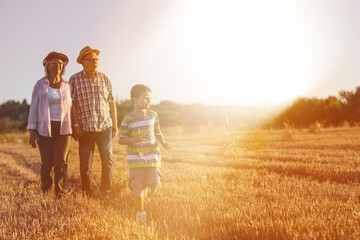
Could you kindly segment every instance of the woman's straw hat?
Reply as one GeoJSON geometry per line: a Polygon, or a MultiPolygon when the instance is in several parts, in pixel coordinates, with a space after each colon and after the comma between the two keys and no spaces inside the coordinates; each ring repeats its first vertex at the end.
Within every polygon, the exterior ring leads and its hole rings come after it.
{"type": "Polygon", "coordinates": [[[100,52],[99,50],[91,48],[90,46],[87,46],[85,47],[81,50],[77,59],[77,62],[81,64],[81,61],[83,57],[89,53],[93,52],[98,56],[100,52]]]}
{"type": "Polygon", "coordinates": [[[64,65],[65,66],[66,66],[69,60],[67,56],[65,54],[59,53],[55,51],[54,51],[52,52],[51,52],[47,55],[43,61],[43,66],[47,65],[50,59],[57,58],[62,60],[64,65]]]}

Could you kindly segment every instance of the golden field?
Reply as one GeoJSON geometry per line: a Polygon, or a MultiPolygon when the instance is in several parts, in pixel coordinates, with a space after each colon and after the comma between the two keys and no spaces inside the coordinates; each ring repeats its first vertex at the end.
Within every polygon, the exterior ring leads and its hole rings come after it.
{"type": "MultiPolygon", "coordinates": [[[[162,185],[155,194],[150,194],[146,201],[148,220],[146,225],[139,226],[135,220],[135,212],[131,193],[127,186],[128,170],[126,160],[126,148],[114,142],[115,166],[113,176],[113,189],[109,197],[88,198],[82,195],[80,186],[79,163],[77,152],[77,143],[73,140],[68,163],[69,189],[72,193],[59,200],[55,200],[53,195],[40,196],[40,155],[37,149],[30,148],[26,143],[26,134],[17,134],[11,143],[0,144],[0,239],[360,239],[360,128],[333,128],[315,134],[305,130],[294,130],[290,133],[284,130],[257,130],[240,132],[218,131],[191,133],[182,132],[165,136],[172,145],[174,150],[171,154],[163,151],[162,185]]],[[[94,183],[99,184],[101,169],[99,155],[96,150],[93,168],[94,183]]]]}

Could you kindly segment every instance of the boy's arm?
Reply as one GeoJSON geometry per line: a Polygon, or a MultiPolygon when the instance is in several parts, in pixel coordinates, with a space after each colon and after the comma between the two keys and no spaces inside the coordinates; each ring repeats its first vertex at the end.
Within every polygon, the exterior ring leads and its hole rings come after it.
{"type": "Polygon", "coordinates": [[[155,126],[154,125],[155,134],[157,141],[161,143],[161,144],[166,150],[171,151],[172,151],[172,149],[169,143],[166,142],[161,132],[160,127],[159,119],[156,113],[155,126]]]}
{"type": "Polygon", "coordinates": [[[145,134],[141,134],[140,131],[140,129],[138,129],[137,134],[135,136],[131,137],[120,135],[118,140],[119,144],[126,145],[140,145],[145,143],[149,140],[148,139],[145,134]]]}
{"type": "Polygon", "coordinates": [[[132,145],[133,143],[133,139],[128,137],[122,137],[118,139],[118,143],[122,145],[132,145]]]}
{"type": "Polygon", "coordinates": [[[157,136],[156,134],[156,138],[166,150],[171,151],[172,151],[172,148],[169,143],[166,142],[162,134],[158,134],[157,136]]]}

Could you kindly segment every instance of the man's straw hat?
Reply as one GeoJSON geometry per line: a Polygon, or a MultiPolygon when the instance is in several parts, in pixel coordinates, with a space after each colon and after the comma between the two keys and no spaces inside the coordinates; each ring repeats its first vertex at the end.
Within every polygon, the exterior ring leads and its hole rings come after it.
{"type": "Polygon", "coordinates": [[[89,53],[93,52],[98,56],[100,52],[99,50],[91,48],[90,46],[87,46],[85,47],[81,50],[77,59],[77,62],[81,64],[82,58],[89,53]]]}
{"type": "Polygon", "coordinates": [[[69,60],[67,56],[65,54],[59,53],[55,51],[54,51],[52,52],[51,52],[47,55],[43,61],[43,66],[46,66],[51,59],[56,58],[61,59],[63,62],[64,66],[66,66],[69,60]]]}

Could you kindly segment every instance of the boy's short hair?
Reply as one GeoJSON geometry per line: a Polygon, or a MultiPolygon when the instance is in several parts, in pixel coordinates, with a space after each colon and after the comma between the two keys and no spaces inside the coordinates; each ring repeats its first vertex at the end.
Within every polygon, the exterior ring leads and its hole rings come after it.
{"type": "Polygon", "coordinates": [[[137,84],[132,87],[130,95],[131,95],[131,99],[133,102],[133,98],[138,97],[142,94],[148,92],[152,93],[151,92],[151,89],[148,87],[142,84],[137,84]]]}

